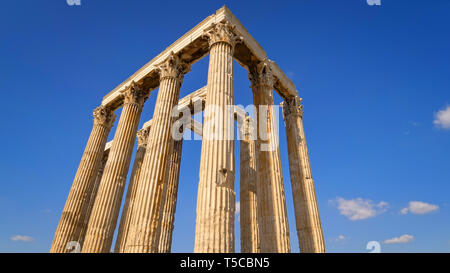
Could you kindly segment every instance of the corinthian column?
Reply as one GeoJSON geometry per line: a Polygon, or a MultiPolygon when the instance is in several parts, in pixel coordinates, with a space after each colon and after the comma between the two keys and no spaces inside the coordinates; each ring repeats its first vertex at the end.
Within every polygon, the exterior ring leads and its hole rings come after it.
{"type": "Polygon", "coordinates": [[[137,187],[137,182],[139,178],[141,171],[142,164],[146,149],[146,146],[148,138],[149,128],[145,128],[138,131],[137,135],[138,141],[138,148],[136,153],[134,162],[129,182],[125,201],[119,226],[118,233],[116,240],[114,253],[124,252],[130,225],[131,221],[131,216],[136,195],[137,187]]]}
{"type": "Polygon", "coordinates": [[[174,223],[178,189],[180,166],[181,161],[182,145],[182,140],[177,140],[179,141],[174,141],[174,145],[172,154],[170,155],[169,164],[169,171],[165,188],[163,196],[163,204],[160,211],[160,220],[157,233],[157,236],[159,240],[158,247],[158,253],[168,253],[171,251],[173,228],[174,230],[174,223]]]}
{"type": "Polygon", "coordinates": [[[258,137],[256,146],[258,175],[257,184],[258,213],[260,241],[261,252],[290,252],[290,248],[289,229],[285,196],[281,165],[277,128],[273,108],[273,90],[274,78],[268,62],[269,61],[265,60],[250,69],[249,77],[253,93],[257,116],[258,137]]]}
{"type": "Polygon", "coordinates": [[[147,144],[147,150],[144,157],[141,174],[138,181],[137,192],[133,209],[130,229],[127,239],[125,252],[157,252],[158,249],[156,232],[159,220],[159,213],[162,200],[163,189],[168,172],[169,158],[173,150],[173,140],[171,131],[174,120],[171,113],[178,101],[180,88],[184,75],[189,67],[185,64],[172,52],[169,56],[163,63],[159,65],[160,73],[160,85],[147,144]]]}
{"type": "Polygon", "coordinates": [[[84,238],[80,237],[83,229],[89,205],[89,200],[99,169],[109,132],[114,122],[115,116],[111,110],[104,106],[101,106],[94,110],[94,122],[93,127],[74,180],[59,222],[51,248],[49,252],[69,252],[66,248],[67,243],[71,241],[81,242],[84,238]]]}
{"type": "Polygon", "coordinates": [[[234,226],[235,202],[234,181],[235,177],[234,154],[234,114],[229,107],[234,105],[233,74],[233,52],[235,44],[241,39],[234,32],[234,27],[227,23],[221,22],[213,25],[210,29],[205,31],[205,36],[209,41],[210,53],[203,135],[200,170],[200,178],[198,191],[195,242],[194,252],[234,252],[235,239],[234,226]]]}
{"type": "Polygon", "coordinates": [[[243,137],[240,142],[241,145],[240,150],[240,225],[241,231],[240,235],[241,241],[241,253],[256,253],[260,252],[257,207],[256,182],[257,177],[256,172],[256,155],[255,153],[256,143],[250,131],[254,129],[250,127],[250,117],[247,116],[243,125],[243,137]]]}
{"type": "Polygon", "coordinates": [[[116,131],[102,178],[89,222],[83,247],[81,252],[91,252],[95,253],[102,252],[110,252],[114,232],[116,225],[131,157],[136,135],[138,125],[144,102],[147,94],[142,87],[133,82],[123,93],[124,99],[123,107],[118,126],[116,131]]]}
{"type": "Polygon", "coordinates": [[[315,191],[305,137],[302,119],[303,113],[301,102],[301,98],[296,96],[282,103],[284,117],[286,125],[286,130],[289,158],[289,162],[293,196],[298,237],[301,252],[314,253],[321,253],[325,252],[325,247],[315,191]]]}

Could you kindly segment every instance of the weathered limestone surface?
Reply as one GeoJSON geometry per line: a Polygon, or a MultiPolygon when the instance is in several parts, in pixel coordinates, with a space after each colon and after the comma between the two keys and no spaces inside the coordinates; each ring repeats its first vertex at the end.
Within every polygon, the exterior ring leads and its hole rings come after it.
{"type": "Polygon", "coordinates": [[[233,27],[227,23],[222,23],[213,24],[212,29],[206,30],[205,35],[209,40],[210,48],[210,54],[204,124],[200,169],[200,178],[198,191],[195,242],[194,252],[234,252],[235,245],[234,236],[235,199],[234,184],[235,173],[234,148],[234,140],[229,139],[234,133],[234,113],[229,111],[228,106],[234,105],[233,74],[233,50],[235,45],[240,39],[233,31],[233,27]],[[210,111],[210,106],[214,106],[215,111],[210,111]]]}
{"type": "Polygon", "coordinates": [[[164,193],[162,198],[163,202],[160,211],[160,219],[157,232],[158,246],[158,253],[171,253],[172,238],[174,226],[175,214],[177,198],[179,179],[180,168],[182,149],[182,140],[174,141],[173,153],[170,155],[169,164],[169,171],[165,185],[164,193]]]}
{"type": "Polygon", "coordinates": [[[147,93],[142,87],[133,82],[124,93],[124,103],[118,126],[116,131],[109,155],[95,201],[92,213],[89,222],[85,240],[81,252],[106,253],[110,252],[111,246],[119,212],[125,184],[130,162],[140,116],[147,93]]]}
{"type": "Polygon", "coordinates": [[[115,114],[107,107],[101,106],[94,110],[94,121],[92,130],[84,152],[68,197],[59,223],[55,235],[50,252],[68,252],[67,243],[73,241],[80,242],[84,239],[81,235],[84,228],[86,218],[88,214],[89,201],[100,166],[109,132],[114,122],[115,114]]]}
{"type": "Polygon", "coordinates": [[[106,146],[104,151],[103,156],[99,169],[95,182],[92,189],[88,203],[88,208],[86,212],[85,222],[80,236],[80,240],[79,242],[81,247],[83,245],[86,232],[91,213],[94,205],[96,196],[97,196],[98,190],[103,174],[109,154],[110,148],[109,150],[106,146]]]}
{"type": "Polygon", "coordinates": [[[305,137],[302,118],[303,118],[303,112],[300,98],[296,96],[282,103],[284,117],[286,125],[286,130],[289,158],[289,162],[293,196],[296,220],[296,224],[300,248],[301,252],[314,253],[320,253],[325,252],[325,247],[319,212],[317,202],[314,184],[312,177],[310,164],[305,137]]]}
{"type": "Polygon", "coordinates": [[[133,211],[133,207],[135,200],[137,189],[137,184],[140,176],[143,160],[146,150],[146,145],[148,140],[148,136],[150,127],[139,130],[137,134],[138,144],[138,149],[135,156],[135,160],[133,166],[130,178],[125,201],[119,226],[114,252],[118,253],[120,252],[124,252],[130,225],[131,221],[131,215],[133,211]]]}
{"type": "Polygon", "coordinates": [[[260,244],[261,252],[290,252],[290,248],[289,229],[285,196],[282,174],[280,156],[277,127],[273,111],[273,76],[268,61],[264,61],[257,64],[248,75],[252,84],[252,89],[254,97],[254,104],[256,108],[258,135],[256,150],[258,161],[257,165],[258,171],[257,187],[258,212],[260,244]],[[266,106],[262,108],[259,106],[266,106]]]}
{"type": "Polygon", "coordinates": [[[168,172],[169,161],[169,157],[173,150],[173,142],[171,130],[174,119],[171,114],[172,110],[177,104],[181,85],[184,75],[189,69],[176,55],[172,54],[159,66],[160,72],[160,88],[158,94],[151,128],[149,134],[147,145],[147,150],[144,157],[141,174],[138,181],[136,199],[133,208],[131,224],[125,248],[125,252],[157,252],[158,250],[156,233],[159,220],[159,213],[162,200],[162,195],[168,172]]]}
{"type": "Polygon", "coordinates": [[[240,148],[240,225],[241,253],[256,253],[260,252],[259,233],[257,209],[256,181],[257,177],[256,170],[257,170],[256,149],[256,141],[250,136],[252,135],[251,130],[255,132],[255,128],[251,128],[250,119],[248,116],[244,122],[242,129],[242,138],[240,142],[241,147],[240,148]]]}

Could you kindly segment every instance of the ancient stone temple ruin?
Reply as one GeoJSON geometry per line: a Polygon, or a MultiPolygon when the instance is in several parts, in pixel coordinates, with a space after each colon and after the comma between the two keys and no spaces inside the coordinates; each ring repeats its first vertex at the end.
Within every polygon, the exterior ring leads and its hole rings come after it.
{"type": "Polygon", "coordinates": [[[263,49],[229,10],[225,6],[205,19],[104,97],[99,107],[94,110],[93,127],[59,222],[50,252],[69,252],[72,244],[78,244],[82,252],[100,253],[105,252],[170,252],[172,240],[183,139],[174,139],[172,130],[177,118],[171,113],[176,109],[194,114],[204,111],[204,123],[185,118],[181,127],[203,136],[202,143],[196,215],[196,224],[194,252],[235,252],[235,237],[235,140],[228,137],[234,126],[228,119],[240,123],[240,215],[241,251],[250,253],[265,252],[290,252],[290,237],[277,131],[273,129],[275,116],[272,107],[257,107],[273,105],[273,89],[283,98],[282,109],[286,130],[290,172],[297,230],[301,252],[326,252],[302,122],[303,115],[302,106],[295,86],[275,63],[270,60],[263,49]],[[233,71],[233,59],[248,71],[257,117],[265,117],[265,122],[252,118],[239,108],[229,112],[229,105],[234,106],[233,71]],[[190,66],[209,54],[208,85],[180,99],[179,95],[184,76],[190,70],[190,66]],[[138,126],[146,99],[152,91],[158,92],[153,117],[139,130],[138,126]],[[107,143],[109,133],[116,119],[114,111],[122,108],[113,140],[107,143]],[[130,162],[137,137],[138,144],[134,162],[130,162]],[[117,227],[118,231],[116,242],[112,247],[113,237],[117,227]],[[267,137],[263,138],[256,132],[267,131],[267,137]],[[127,175],[129,179],[126,193],[124,193],[127,175]],[[214,106],[215,111],[208,111],[208,106],[214,106]],[[205,137],[211,132],[216,132],[213,137],[205,137]],[[124,202],[120,220],[119,213],[122,206],[124,202]]]}

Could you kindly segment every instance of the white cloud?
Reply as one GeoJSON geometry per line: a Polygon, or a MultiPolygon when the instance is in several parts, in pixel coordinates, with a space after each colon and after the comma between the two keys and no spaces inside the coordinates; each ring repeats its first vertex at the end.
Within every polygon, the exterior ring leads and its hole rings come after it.
{"type": "Polygon", "coordinates": [[[343,198],[339,197],[336,200],[338,209],[341,215],[343,215],[353,221],[357,220],[361,220],[371,218],[386,211],[388,207],[388,203],[383,201],[382,201],[377,204],[372,201],[373,200],[359,198],[351,199],[347,200],[343,198]]]}
{"type": "Polygon", "coordinates": [[[337,242],[343,241],[347,239],[345,236],[341,235],[339,235],[336,239],[337,242]]]}
{"type": "Polygon", "coordinates": [[[414,214],[424,214],[429,213],[435,211],[439,209],[439,206],[423,202],[419,201],[410,201],[408,207],[404,208],[399,212],[402,214],[406,214],[409,212],[413,213],[414,214]]]}
{"type": "Polygon", "coordinates": [[[393,244],[404,243],[408,243],[414,240],[414,236],[406,234],[404,234],[399,237],[395,237],[390,239],[385,240],[384,243],[387,244],[393,244]]]}
{"type": "Polygon", "coordinates": [[[235,214],[238,215],[240,214],[240,202],[238,202],[240,201],[236,202],[236,207],[235,214]]]}
{"type": "Polygon", "coordinates": [[[446,129],[450,129],[450,105],[449,105],[444,109],[439,111],[435,114],[435,118],[433,122],[436,127],[446,129]]]}
{"type": "Polygon", "coordinates": [[[29,236],[23,235],[16,235],[12,237],[11,238],[12,241],[16,241],[29,242],[34,241],[34,238],[29,236]]]}

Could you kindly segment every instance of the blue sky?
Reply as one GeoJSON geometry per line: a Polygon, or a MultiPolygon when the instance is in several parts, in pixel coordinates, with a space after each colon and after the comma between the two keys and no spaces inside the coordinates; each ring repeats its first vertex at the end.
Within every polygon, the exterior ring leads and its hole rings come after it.
{"type": "MultiPolygon", "coordinates": [[[[450,252],[450,156],[450,39],[448,32],[450,25],[450,2],[445,0],[381,0],[381,6],[368,6],[365,0],[317,1],[222,1],[172,2],[82,0],[82,6],[68,6],[65,0],[17,0],[2,2],[0,10],[0,88],[3,98],[0,141],[3,145],[0,167],[0,252],[48,252],[58,221],[92,126],[92,110],[101,103],[102,97],[200,21],[226,4],[253,36],[294,82],[304,102],[304,123],[327,249],[331,252],[367,252],[366,245],[368,241],[380,241],[382,252],[450,252]]],[[[196,197],[201,141],[184,141],[181,174],[174,235],[173,252],[192,252],[194,243],[196,197]]],[[[292,251],[298,251],[284,127],[280,122],[280,147],[290,226],[292,251]]],[[[181,91],[181,97],[207,84],[207,57],[194,65],[184,81],[181,91]]],[[[246,105],[253,102],[246,71],[235,62],[235,103],[246,105]]],[[[156,97],[156,90],[145,104],[140,126],[151,118],[156,97]]],[[[235,189],[239,193],[238,172],[235,189]]],[[[276,94],[275,102],[280,104],[281,98],[276,94]]],[[[239,240],[238,220],[235,232],[239,240]]]]}

